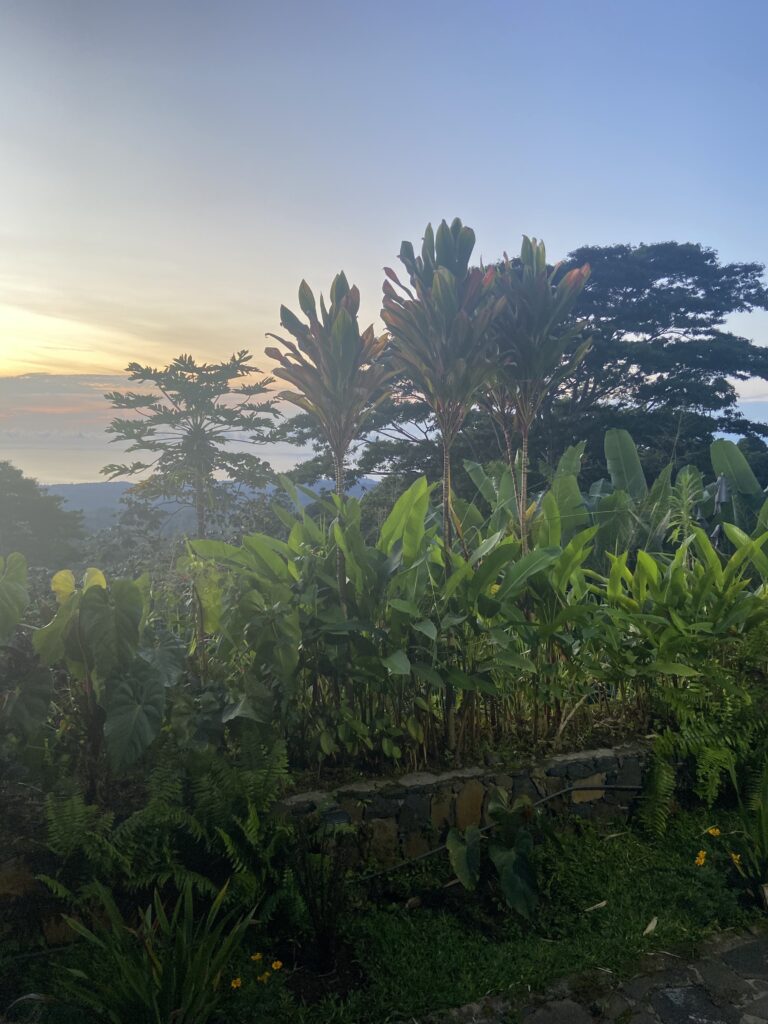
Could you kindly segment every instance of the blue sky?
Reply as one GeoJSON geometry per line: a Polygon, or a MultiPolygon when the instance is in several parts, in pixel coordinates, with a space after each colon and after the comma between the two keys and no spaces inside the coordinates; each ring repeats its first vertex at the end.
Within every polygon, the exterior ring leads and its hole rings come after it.
{"type": "MultiPolygon", "coordinates": [[[[256,0],[4,0],[0,8],[0,127],[5,146],[0,168],[0,375],[53,374],[0,389],[0,455],[47,480],[92,479],[111,453],[101,443],[106,413],[92,399],[98,376],[118,374],[131,358],[160,364],[182,351],[213,360],[244,346],[258,353],[277,324],[280,302],[293,303],[300,278],[323,290],[341,267],[360,286],[368,320],[377,318],[383,265],[394,262],[402,238],[419,239],[426,221],[459,215],[478,232],[477,254],[489,259],[517,248],[522,232],[544,237],[554,258],[587,243],[693,240],[715,247],[725,260],[768,260],[768,204],[765,199],[768,5],[750,0],[651,2],[522,3],[515,0],[267,3],[256,0]],[[71,403],[77,377],[83,388],[82,421],[71,403]]],[[[738,322],[737,330],[768,344],[768,316],[756,315],[738,322]]],[[[745,398],[763,399],[768,391],[762,382],[745,387],[745,398]]]]}

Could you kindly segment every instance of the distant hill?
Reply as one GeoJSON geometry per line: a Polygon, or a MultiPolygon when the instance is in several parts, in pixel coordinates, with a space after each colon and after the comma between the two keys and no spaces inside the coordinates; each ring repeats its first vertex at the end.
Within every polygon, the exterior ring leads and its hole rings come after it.
{"type": "MultiPolygon", "coordinates": [[[[108,481],[88,483],[50,485],[45,488],[49,493],[61,497],[65,508],[70,511],[82,511],[85,531],[94,532],[109,528],[115,524],[120,508],[120,499],[131,484],[126,481],[108,481]]],[[[350,496],[359,497],[377,485],[378,481],[371,478],[363,478],[350,489],[350,496]]],[[[333,489],[333,482],[329,480],[319,480],[311,488],[316,492],[333,489]]],[[[186,518],[183,514],[176,517],[176,522],[181,530],[191,528],[192,520],[186,523],[186,518]]],[[[172,512],[179,507],[172,504],[168,508],[172,512]]],[[[306,504],[311,499],[305,498],[306,504]]]]}

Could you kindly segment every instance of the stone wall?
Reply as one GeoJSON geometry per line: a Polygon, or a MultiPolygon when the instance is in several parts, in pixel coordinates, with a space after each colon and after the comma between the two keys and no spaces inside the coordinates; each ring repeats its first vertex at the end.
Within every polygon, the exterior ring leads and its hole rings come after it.
{"type": "Polygon", "coordinates": [[[328,823],[351,824],[357,828],[362,857],[385,866],[426,853],[443,842],[449,828],[486,824],[489,793],[496,787],[506,790],[512,799],[526,794],[534,801],[553,796],[547,805],[551,811],[595,818],[624,817],[637,797],[637,792],[612,790],[603,786],[641,786],[646,753],[639,745],[561,754],[520,768],[491,767],[458,769],[438,774],[419,772],[388,779],[364,780],[343,785],[334,791],[317,791],[294,794],[283,801],[284,808],[292,817],[317,812],[328,823]],[[553,795],[578,785],[591,788],[564,793],[561,798],[553,795]]]}

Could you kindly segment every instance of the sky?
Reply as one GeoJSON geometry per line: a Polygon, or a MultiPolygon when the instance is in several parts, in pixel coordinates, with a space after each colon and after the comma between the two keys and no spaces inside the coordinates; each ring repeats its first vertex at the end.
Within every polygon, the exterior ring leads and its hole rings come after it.
{"type": "MultiPolygon", "coordinates": [[[[100,466],[115,459],[103,432],[111,414],[102,392],[123,385],[129,360],[161,366],[183,351],[210,362],[247,347],[265,371],[265,333],[279,328],[279,305],[295,305],[300,279],[325,292],[340,268],[361,288],[363,321],[377,320],[384,265],[394,263],[402,238],[419,242],[426,222],[459,216],[477,231],[477,255],[489,260],[517,249],[523,232],[543,238],[553,258],[584,244],[697,240],[718,250],[723,260],[768,262],[768,204],[765,197],[768,5],[762,0],[552,1],[535,5],[521,0],[353,0],[0,0],[0,457],[49,483],[97,479],[100,466]]],[[[768,314],[739,318],[738,331],[768,345],[768,314]]],[[[741,388],[746,401],[768,401],[767,383],[751,381],[741,388]]],[[[297,456],[286,449],[270,454],[281,469],[297,456]]]]}

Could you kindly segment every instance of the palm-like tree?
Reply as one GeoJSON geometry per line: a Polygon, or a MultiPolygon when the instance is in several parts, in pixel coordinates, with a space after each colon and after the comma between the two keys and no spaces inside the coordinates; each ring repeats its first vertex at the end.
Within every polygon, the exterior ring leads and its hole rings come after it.
{"type": "Polygon", "coordinates": [[[304,280],[299,289],[299,303],[309,322],[304,323],[284,305],[280,308],[281,325],[296,341],[291,341],[274,334],[268,334],[283,345],[287,351],[271,348],[266,349],[266,355],[279,363],[275,376],[290,383],[296,390],[282,392],[280,396],[310,414],[317,422],[330,450],[334,462],[336,492],[341,497],[344,492],[344,465],[350,446],[360,435],[365,422],[377,404],[385,398],[391,372],[381,357],[387,344],[386,335],[376,337],[372,325],[361,333],[357,319],[361,297],[356,286],[350,287],[343,272],[335,277],[330,290],[330,307],[326,308],[321,294],[319,319],[314,295],[304,280]]]}
{"type": "Polygon", "coordinates": [[[513,428],[521,437],[518,493],[518,512],[523,550],[527,549],[526,511],[527,507],[528,446],[531,428],[546,397],[569,376],[588,351],[590,342],[585,340],[567,355],[573,342],[583,331],[584,323],[574,323],[568,319],[575,303],[590,275],[589,264],[573,269],[559,279],[560,264],[548,268],[544,243],[524,236],[519,262],[506,259],[498,269],[494,279],[494,291],[503,304],[494,317],[491,333],[498,350],[498,367],[488,392],[491,411],[503,431],[506,442],[508,459],[513,463],[511,436],[513,428]]]}
{"type": "MultiPolygon", "coordinates": [[[[382,357],[388,340],[385,334],[377,338],[371,325],[361,333],[357,319],[360,302],[359,289],[350,286],[343,272],[337,275],[331,285],[329,309],[321,294],[319,317],[314,295],[305,280],[301,283],[298,294],[300,307],[308,322],[303,322],[283,304],[280,310],[281,325],[295,341],[270,333],[285,349],[267,348],[266,355],[279,363],[274,375],[290,384],[296,390],[284,391],[279,396],[310,414],[317,422],[330,450],[334,465],[336,494],[343,499],[345,463],[351,444],[360,436],[366,421],[376,406],[386,397],[391,371],[382,357]]],[[[341,549],[337,547],[337,566],[340,597],[344,604],[345,580],[344,562],[341,549]]]]}
{"type": "MultiPolygon", "coordinates": [[[[489,380],[493,364],[489,351],[488,330],[494,311],[489,289],[494,273],[468,267],[475,242],[475,233],[456,218],[449,227],[443,220],[435,234],[430,223],[426,228],[421,254],[417,258],[411,243],[403,241],[399,257],[409,275],[411,288],[404,286],[392,269],[385,268],[384,296],[381,316],[392,337],[393,363],[399,374],[411,383],[415,394],[427,403],[433,414],[440,433],[443,459],[442,488],[442,527],[446,576],[450,573],[452,540],[451,448],[478,394],[489,380]]],[[[455,694],[452,686],[446,683],[445,694],[446,743],[449,750],[455,749],[455,694]]]]}
{"type": "Polygon", "coordinates": [[[400,258],[409,275],[411,288],[404,286],[391,268],[385,268],[384,296],[381,316],[392,337],[393,363],[399,373],[411,382],[415,392],[431,409],[440,433],[443,455],[442,520],[447,572],[449,568],[452,531],[451,482],[451,448],[476,397],[488,381],[492,370],[487,333],[494,307],[489,297],[494,272],[468,267],[475,242],[475,233],[457,218],[449,225],[443,220],[435,235],[431,224],[427,225],[420,257],[415,255],[413,245],[405,240],[401,245],[400,258]]]}

